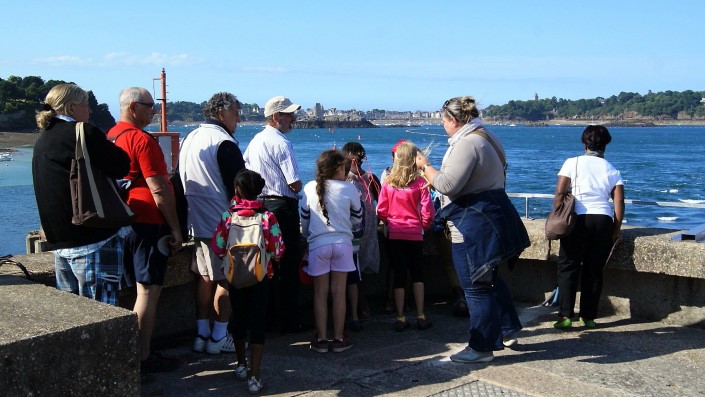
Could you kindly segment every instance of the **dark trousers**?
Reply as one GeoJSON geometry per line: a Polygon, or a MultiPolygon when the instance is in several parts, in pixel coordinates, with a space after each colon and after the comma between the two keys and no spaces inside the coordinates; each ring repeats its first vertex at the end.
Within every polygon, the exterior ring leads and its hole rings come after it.
{"type": "Polygon", "coordinates": [[[275,264],[275,276],[270,286],[270,320],[274,318],[278,319],[283,332],[296,331],[300,322],[298,316],[299,288],[299,278],[298,269],[301,258],[300,245],[301,241],[300,224],[298,201],[294,199],[264,198],[263,203],[276,217],[280,227],[285,248],[284,254],[281,260],[275,264]]]}
{"type": "Polygon", "coordinates": [[[393,273],[393,289],[405,288],[408,272],[411,276],[412,282],[424,282],[423,255],[423,241],[399,240],[388,239],[390,254],[390,263],[393,273]]]}
{"type": "Polygon", "coordinates": [[[249,343],[254,344],[264,344],[265,340],[265,334],[268,294],[270,281],[266,276],[263,281],[247,288],[237,289],[231,286],[230,289],[230,298],[232,309],[232,316],[233,336],[235,340],[241,340],[246,338],[248,330],[250,333],[249,343]]]}
{"type": "Polygon", "coordinates": [[[581,317],[585,320],[594,320],[597,316],[598,306],[603,284],[603,270],[612,246],[613,219],[609,216],[603,215],[579,215],[573,232],[568,236],[560,240],[559,263],[558,262],[559,316],[570,318],[575,316],[574,309],[578,284],[582,272],[582,277],[580,285],[581,296],[579,309],[581,317]]]}

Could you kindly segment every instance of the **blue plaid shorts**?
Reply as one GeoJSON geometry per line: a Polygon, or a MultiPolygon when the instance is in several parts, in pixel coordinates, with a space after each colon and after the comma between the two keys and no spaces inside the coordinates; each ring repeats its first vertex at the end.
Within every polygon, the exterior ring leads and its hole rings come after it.
{"type": "Polygon", "coordinates": [[[84,246],[58,250],[54,251],[56,281],[57,289],[65,291],[113,305],[118,305],[120,280],[122,276],[123,262],[123,240],[117,234],[101,242],[84,246]]]}

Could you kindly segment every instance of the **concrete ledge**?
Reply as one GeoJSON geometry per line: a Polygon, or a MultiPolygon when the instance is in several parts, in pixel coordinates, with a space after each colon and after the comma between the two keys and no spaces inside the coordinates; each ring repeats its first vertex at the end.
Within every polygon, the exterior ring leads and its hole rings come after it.
{"type": "Polygon", "coordinates": [[[140,393],[139,361],[137,351],[136,316],[129,311],[64,292],[14,276],[0,275],[0,311],[2,318],[0,325],[0,389],[3,396],[43,396],[74,395],[136,396],[140,393]]]}
{"type": "MultiPolygon", "coordinates": [[[[672,241],[671,237],[679,233],[675,230],[624,226],[623,241],[617,248],[606,268],[602,307],[605,311],[663,321],[674,324],[705,326],[705,274],[705,244],[688,241],[672,241]]],[[[502,268],[502,273],[510,286],[514,297],[519,300],[538,303],[544,301],[545,293],[556,288],[556,264],[560,243],[552,241],[550,255],[548,242],[544,236],[544,219],[525,219],[524,222],[533,244],[523,252],[513,273],[502,268]]],[[[189,269],[193,246],[188,246],[170,260],[166,282],[160,299],[154,336],[156,340],[171,336],[193,334],[195,326],[195,276],[189,269]]],[[[425,240],[424,255],[426,266],[426,294],[431,295],[450,295],[448,270],[452,271],[442,256],[439,244],[448,244],[430,233],[425,240]]],[[[53,256],[50,252],[15,257],[30,270],[34,279],[49,286],[54,286],[53,256]]],[[[380,296],[386,293],[385,279],[388,268],[387,252],[381,243],[381,262],[379,274],[365,274],[365,290],[368,295],[380,296]]],[[[131,310],[134,300],[134,290],[125,290],[121,297],[121,306],[131,310]]],[[[303,287],[302,307],[308,307],[311,293],[311,287],[303,287]]]]}
{"type": "MultiPolygon", "coordinates": [[[[192,244],[188,244],[179,253],[169,259],[165,282],[165,287],[162,291],[157,314],[157,324],[152,335],[156,338],[193,332],[195,325],[195,276],[189,269],[192,252],[192,244]]],[[[56,282],[54,272],[54,258],[52,252],[39,252],[39,253],[15,256],[11,259],[21,262],[29,271],[33,281],[55,288],[56,282]]],[[[120,302],[120,307],[130,310],[134,307],[136,292],[134,287],[121,291],[120,302]]]]}
{"type": "MultiPolygon", "coordinates": [[[[705,244],[692,241],[672,241],[672,237],[677,235],[680,231],[669,229],[632,227],[625,225],[622,232],[623,241],[615,250],[613,257],[606,267],[611,268],[639,272],[705,279],[705,244]]],[[[551,243],[551,258],[547,258],[548,250],[548,243],[544,236],[545,219],[525,220],[523,220],[531,239],[532,246],[522,253],[521,259],[549,260],[556,260],[560,244],[557,240],[551,243]]]]}
{"type": "MultiPolygon", "coordinates": [[[[616,249],[605,270],[603,291],[600,309],[602,314],[624,315],[672,324],[705,328],[705,244],[688,241],[671,241],[678,231],[668,229],[625,227],[622,234],[623,241],[616,249]]],[[[551,254],[548,258],[548,242],[544,239],[543,228],[546,220],[524,220],[533,245],[523,253],[513,272],[502,268],[502,275],[508,283],[514,299],[539,303],[545,299],[545,293],[554,290],[557,284],[556,270],[557,256],[560,245],[557,241],[551,242],[551,254]]]]}

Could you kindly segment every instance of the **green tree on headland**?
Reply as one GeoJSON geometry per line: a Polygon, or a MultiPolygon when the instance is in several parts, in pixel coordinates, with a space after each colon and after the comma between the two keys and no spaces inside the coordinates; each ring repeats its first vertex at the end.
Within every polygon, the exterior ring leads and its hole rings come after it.
{"type": "Polygon", "coordinates": [[[705,104],[701,103],[705,95],[705,91],[697,91],[687,90],[682,92],[668,91],[654,93],[650,91],[643,96],[638,93],[622,92],[618,95],[607,98],[602,98],[571,100],[552,98],[522,101],[510,101],[506,104],[497,106],[492,105],[484,109],[483,116],[487,118],[498,120],[523,120],[535,122],[556,119],[602,119],[617,120],[640,119],[665,120],[682,120],[701,119],[705,118],[705,104]]]}
{"type": "MultiPolygon", "coordinates": [[[[35,112],[40,106],[50,89],[59,84],[67,82],[59,80],[51,80],[45,81],[37,76],[20,77],[16,76],[9,76],[6,80],[0,79],[0,129],[19,131],[36,130],[35,112]]],[[[105,131],[115,125],[115,120],[109,111],[107,104],[103,103],[99,104],[92,91],[88,91],[89,97],[88,102],[92,111],[90,122],[105,131]]]]}

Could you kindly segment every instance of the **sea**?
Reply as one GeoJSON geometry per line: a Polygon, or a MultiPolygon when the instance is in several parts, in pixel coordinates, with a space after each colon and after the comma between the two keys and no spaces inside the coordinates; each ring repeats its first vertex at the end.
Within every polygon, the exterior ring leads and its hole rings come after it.
{"type": "MultiPolygon", "coordinates": [[[[611,127],[612,143],[608,145],[605,158],[621,171],[624,180],[626,198],[648,202],[705,203],[705,126],[665,126],[661,127],[611,127]]],[[[507,192],[528,193],[553,194],[558,171],[566,158],[582,154],[583,148],[580,140],[584,125],[554,125],[539,127],[511,126],[487,126],[501,138],[507,154],[507,192]]],[[[313,179],[316,158],[323,150],[342,147],[346,142],[357,141],[365,147],[367,158],[361,167],[379,176],[392,161],[391,148],[400,139],[407,139],[430,151],[430,161],[438,168],[447,146],[447,136],[441,125],[423,125],[419,126],[385,127],[370,129],[301,129],[292,131],[286,136],[291,140],[300,169],[301,180],[305,183],[313,179]]],[[[0,242],[0,256],[25,254],[25,235],[40,228],[31,178],[32,147],[21,147],[13,155],[13,160],[0,162],[0,218],[2,222],[0,242]]],[[[654,227],[681,230],[691,228],[705,223],[705,209],[626,204],[625,224],[633,226],[654,227]]],[[[528,217],[533,218],[545,218],[551,207],[551,199],[533,198],[528,200],[528,217]]],[[[241,125],[235,135],[243,152],[254,135],[263,128],[258,125],[241,125]]],[[[182,137],[197,126],[191,125],[170,126],[169,131],[179,132],[182,137]]],[[[525,215],[526,199],[515,198],[514,202],[520,214],[525,215]]]]}

